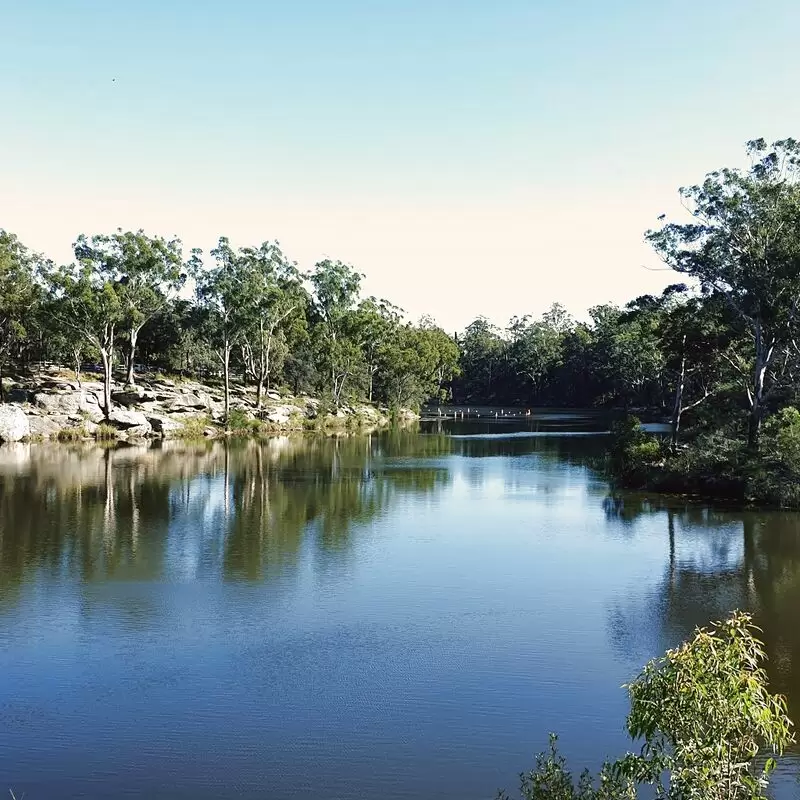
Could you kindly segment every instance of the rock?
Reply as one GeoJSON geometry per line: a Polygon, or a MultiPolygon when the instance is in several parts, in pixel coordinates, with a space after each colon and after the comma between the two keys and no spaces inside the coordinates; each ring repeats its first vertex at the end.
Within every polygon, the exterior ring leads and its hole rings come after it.
{"type": "Polygon", "coordinates": [[[28,417],[19,405],[2,404],[0,407],[0,442],[18,442],[30,435],[30,426],[28,417]]]}
{"type": "Polygon", "coordinates": [[[176,411],[180,410],[205,409],[209,406],[211,399],[206,393],[195,394],[187,392],[180,392],[175,394],[168,403],[167,408],[176,411]]]}
{"type": "Polygon", "coordinates": [[[217,428],[207,427],[203,431],[203,436],[207,438],[213,438],[217,436],[219,432],[217,428]]]}
{"type": "Polygon", "coordinates": [[[112,392],[111,396],[113,401],[128,407],[140,404],[140,403],[153,401],[157,398],[155,394],[147,391],[141,387],[129,387],[128,389],[112,392]]]}
{"type": "Polygon", "coordinates": [[[48,416],[30,415],[28,418],[30,433],[30,437],[55,438],[63,427],[67,427],[67,424],[60,424],[57,417],[48,416]]]}
{"type": "Polygon", "coordinates": [[[103,418],[98,399],[95,393],[90,391],[71,393],[50,393],[36,392],[34,400],[36,407],[51,415],[60,415],[75,416],[82,413],[95,422],[99,421],[103,418]]]}
{"type": "Polygon", "coordinates": [[[128,431],[130,433],[133,429],[137,429],[137,434],[130,435],[137,435],[140,430],[147,433],[152,431],[152,428],[146,417],[140,412],[128,409],[118,408],[113,408],[109,417],[108,422],[119,429],[128,431]]]}
{"type": "Polygon", "coordinates": [[[270,399],[275,401],[279,401],[281,398],[280,394],[276,391],[272,390],[266,392],[266,396],[270,399]]]}
{"type": "Polygon", "coordinates": [[[148,422],[146,425],[136,426],[120,431],[127,439],[134,439],[145,438],[153,434],[153,430],[151,426],[148,422]]]}
{"type": "Polygon", "coordinates": [[[14,403],[30,403],[33,398],[33,393],[29,390],[22,387],[13,387],[7,391],[6,396],[7,402],[14,403]]]}
{"type": "Polygon", "coordinates": [[[46,393],[38,392],[35,396],[35,405],[47,413],[52,414],[61,414],[72,415],[77,414],[79,407],[79,398],[71,393],[46,393]]]}
{"type": "Polygon", "coordinates": [[[285,424],[289,422],[294,415],[298,413],[298,409],[296,407],[288,405],[284,405],[267,409],[264,415],[267,420],[273,423],[280,424],[285,424]]]}
{"type": "Polygon", "coordinates": [[[176,385],[175,381],[170,379],[162,378],[152,382],[156,386],[161,386],[170,388],[174,388],[176,385]]]}
{"type": "Polygon", "coordinates": [[[179,422],[165,415],[149,414],[145,416],[153,431],[160,434],[166,438],[167,437],[175,435],[183,429],[183,425],[179,422]]]}

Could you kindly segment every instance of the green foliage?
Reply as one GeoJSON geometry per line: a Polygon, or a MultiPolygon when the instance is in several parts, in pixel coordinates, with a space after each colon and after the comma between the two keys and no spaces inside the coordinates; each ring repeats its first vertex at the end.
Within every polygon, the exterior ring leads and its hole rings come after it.
{"type": "Polygon", "coordinates": [[[649,662],[638,677],[627,686],[631,704],[626,729],[633,740],[642,742],[639,752],[627,754],[613,763],[605,763],[596,783],[585,770],[576,784],[551,734],[549,751],[538,756],[535,769],[521,776],[521,795],[526,800],[634,800],[640,785],[652,786],[658,800],[756,800],[764,797],[776,758],[794,739],[784,697],[769,693],[764,663],[765,655],[750,615],[735,611],[727,621],[715,623],[711,629],[698,629],[693,639],[649,662]],[[768,750],[773,755],[765,761],[760,756],[768,750]]]}
{"type": "Polygon", "coordinates": [[[692,640],[666,653],[665,657],[650,662],[636,680],[627,686],[631,702],[631,711],[626,725],[633,740],[643,740],[640,755],[630,754],[617,765],[617,772],[656,785],[659,797],[675,800],[748,800],[763,797],[775,760],[770,758],[763,767],[756,766],[756,757],[766,749],[779,756],[793,740],[792,725],[786,714],[785,698],[769,693],[762,645],[754,636],[756,630],[749,615],[737,611],[727,621],[715,623],[711,629],[699,629],[692,640]],[[669,776],[669,789],[663,787],[662,777],[665,771],[669,776]]]}
{"type": "Polygon", "coordinates": [[[185,420],[181,429],[178,433],[178,438],[193,440],[194,439],[203,439],[206,428],[212,425],[211,419],[206,415],[199,415],[185,420]]]}
{"type": "Polygon", "coordinates": [[[56,439],[60,442],[76,442],[88,438],[88,433],[83,425],[79,426],[68,427],[60,430],[56,436],[56,439]]]}
{"type": "Polygon", "coordinates": [[[688,223],[667,223],[660,230],[647,232],[647,238],[669,266],[700,281],[703,291],[723,297],[742,329],[748,347],[730,360],[745,390],[750,410],[749,445],[755,450],[768,398],[779,384],[783,368],[780,358],[792,350],[797,331],[797,298],[800,293],[800,198],[800,144],[792,138],[778,141],[769,146],[762,138],[747,143],[747,151],[753,162],[750,170],[724,168],[708,174],[703,183],[681,190],[682,199],[693,217],[688,223]]]}
{"type": "Polygon", "coordinates": [[[97,441],[112,441],[117,439],[118,430],[113,426],[106,423],[100,423],[95,431],[94,436],[97,441]]]}
{"type": "Polygon", "coordinates": [[[609,448],[608,465],[610,474],[627,485],[635,485],[643,481],[647,468],[661,461],[663,456],[662,447],[658,440],[643,431],[639,418],[633,415],[627,415],[622,419],[614,422],[611,427],[611,444],[609,448]]]}
{"type": "MultiPolygon", "coordinates": [[[[567,768],[566,760],[557,750],[557,736],[551,733],[549,750],[537,756],[535,769],[520,775],[520,793],[523,800],[623,800],[636,797],[635,787],[630,779],[625,776],[615,772],[610,764],[604,765],[596,783],[588,770],[584,770],[576,783],[567,768]]],[[[498,800],[508,800],[509,796],[501,792],[498,796],[498,800]]]]}
{"type": "Polygon", "coordinates": [[[227,421],[227,427],[233,434],[244,435],[256,433],[261,429],[261,424],[259,420],[255,419],[243,408],[236,407],[231,409],[227,421]]]}
{"type": "Polygon", "coordinates": [[[800,477],[800,410],[791,406],[782,409],[768,421],[765,427],[765,449],[790,472],[800,477]]]}
{"type": "MultiPolygon", "coordinates": [[[[0,228],[0,369],[15,344],[27,338],[31,312],[39,298],[38,287],[34,280],[36,271],[41,267],[43,260],[32,253],[20,243],[16,236],[0,228]]],[[[0,383],[0,394],[3,387],[0,383]]]]}

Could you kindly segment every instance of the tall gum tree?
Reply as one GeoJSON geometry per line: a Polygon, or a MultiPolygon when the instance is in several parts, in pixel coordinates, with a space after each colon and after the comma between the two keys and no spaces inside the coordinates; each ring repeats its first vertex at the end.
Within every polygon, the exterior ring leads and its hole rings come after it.
{"type": "Polygon", "coordinates": [[[91,260],[95,266],[114,286],[123,316],[121,323],[127,335],[127,346],[125,351],[126,373],[126,384],[135,385],[135,359],[138,337],[143,327],[164,308],[185,282],[186,270],[182,260],[182,245],[178,238],[167,240],[159,236],[149,237],[142,229],[135,232],[118,230],[111,235],[81,236],[78,243],[83,261],[91,260]]]}
{"type": "Polygon", "coordinates": [[[800,144],[791,138],[768,145],[762,138],[747,143],[746,149],[752,163],[748,170],[725,168],[707,175],[703,183],[679,190],[692,219],[689,223],[667,223],[661,229],[648,231],[645,236],[668,266],[698,279],[704,291],[722,296],[744,327],[751,344],[749,364],[732,364],[739,371],[748,373],[746,392],[749,409],[748,441],[751,448],[757,449],[761,425],[769,397],[780,384],[782,366],[787,362],[790,350],[798,351],[798,304],[800,297],[800,144]]]}
{"type": "Polygon", "coordinates": [[[247,327],[252,319],[253,307],[250,291],[250,265],[247,257],[232,247],[227,237],[220,237],[217,246],[210,252],[215,264],[207,269],[203,268],[199,251],[194,251],[191,263],[191,272],[195,277],[198,300],[203,312],[207,339],[219,361],[222,369],[224,389],[224,415],[227,425],[230,409],[230,364],[232,350],[242,342],[247,327]]]}
{"type": "Polygon", "coordinates": [[[239,251],[243,269],[243,279],[246,284],[248,318],[244,328],[241,342],[242,354],[246,370],[256,381],[256,407],[261,409],[264,387],[269,388],[269,383],[274,367],[276,347],[284,341],[278,336],[284,328],[289,325],[295,316],[304,311],[307,304],[307,295],[302,286],[301,277],[296,265],[285,257],[277,242],[265,242],[256,248],[244,248],[239,251]]]}
{"type": "Polygon", "coordinates": [[[14,344],[26,337],[26,323],[30,316],[31,310],[38,301],[39,293],[34,278],[37,266],[41,259],[29,251],[18,239],[15,235],[0,229],[0,401],[4,401],[3,370],[6,361],[14,344]]]}
{"type": "Polygon", "coordinates": [[[76,342],[84,341],[99,353],[103,370],[103,410],[105,417],[109,417],[112,408],[111,389],[114,364],[115,344],[118,328],[124,319],[124,314],[116,288],[105,273],[91,257],[84,258],[80,240],[74,245],[79,264],[59,268],[51,273],[51,285],[54,298],[53,310],[62,315],[60,323],[74,331],[76,342]]]}
{"type": "Polygon", "coordinates": [[[338,407],[346,384],[363,364],[363,351],[351,335],[357,327],[352,311],[358,298],[362,276],[349,265],[342,262],[326,259],[317,263],[309,276],[313,289],[314,309],[318,322],[318,340],[320,344],[321,366],[328,376],[334,405],[338,407]]]}

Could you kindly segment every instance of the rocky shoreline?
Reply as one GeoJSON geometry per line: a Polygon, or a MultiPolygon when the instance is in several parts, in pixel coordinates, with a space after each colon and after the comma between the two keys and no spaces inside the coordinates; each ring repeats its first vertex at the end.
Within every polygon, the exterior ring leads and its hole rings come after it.
{"type": "MultiPolygon", "coordinates": [[[[228,431],[223,423],[223,389],[195,381],[157,376],[139,378],[135,387],[115,383],[112,389],[112,411],[107,419],[102,408],[103,384],[96,380],[78,380],[60,370],[50,370],[37,376],[5,379],[6,402],[0,405],[0,442],[39,441],[51,440],[74,441],[86,439],[131,440],[155,438],[212,438],[234,434],[282,433],[307,430],[336,431],[348,429],[368,430],[388,426],[392,420],[389,409],[364,403],[341,407],[335,412],[326,411],[318,399],[303,394],[297,395],[268,391],[260,409],[256,408],[254,387],[232,386],[230,398],[231,422],[228,431]]],[[[411,422],[419,416],[405,408],[399,415],[400,422],[411,422]]]]}

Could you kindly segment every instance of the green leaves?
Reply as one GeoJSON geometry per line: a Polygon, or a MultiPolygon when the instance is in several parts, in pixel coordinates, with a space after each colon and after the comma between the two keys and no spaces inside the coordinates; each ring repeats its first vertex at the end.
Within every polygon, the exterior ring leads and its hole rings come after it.
{"type": "Polygon", "coordinates": [[[596,783],[585,771],[576,784],[557,748],[557,737],[551,733],[549,751],[538,756],[535,769],[521,776],[521,793],[524,800],[634,800],[639,785],[651,785],[660,800],[756,800],[763,797],[777,761],[772,755],[758,767],[758,756],[766,750],[778,756],[794,739],[784,697],[769,693],[763,663],[766,657],[750,615],[735,611],[727,621],[715,623],[710,629],[698,629],[693,639],[646,664],[638,678],[626,686],[632,706],[626,727],[633,740],[643,740],[641,750],[604,765],[596,783]]]}
{"type": "Polygon", "coordinates": [[[12,234],[0,228],[0,360],[8,353],[14,341],[24,339],[27,334],[26,323],[29,317],[29,313],[39,297],[39,288],[35,281],[35,274],[43,264],[43,259],[33,254],[12,234]]]}
{"type": "Polygon", "coordinates": [[[628,757],[626,771],[639,780],[650,770],[652,783],[656,771],[669,771],[670,790],[659,795],[677,800],[693,798],[748,799],[761,797],[774,761],[770,761],[759,770],[754,763],[755,758],[764,748],[779,755],[793,739],[792,725],[786,714],[786,699],[768,692],[763,647],[753,634],[757,631],[749,614],[736,612],[727,620],[698,631],[693,639],[648,664],[637,679],[626,687],[632,702],[627,728],[632,739],[644,739],[640,757],[628,757]]]}

